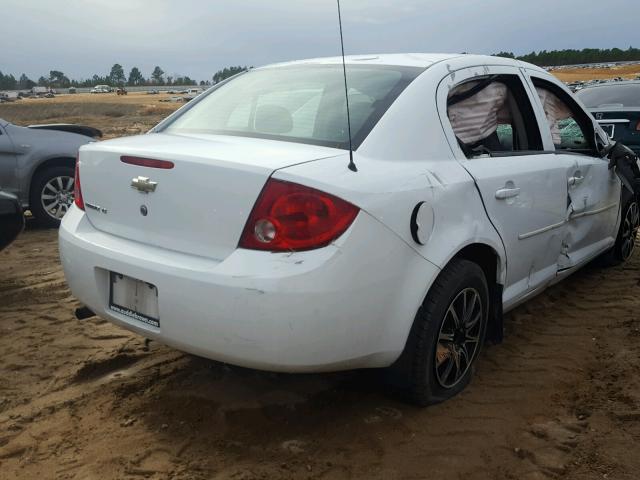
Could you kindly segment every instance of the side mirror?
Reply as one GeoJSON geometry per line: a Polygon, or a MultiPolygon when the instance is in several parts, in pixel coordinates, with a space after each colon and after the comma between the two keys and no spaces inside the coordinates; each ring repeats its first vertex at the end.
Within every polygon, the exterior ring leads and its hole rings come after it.
{"type": "Polygon", "coordinates": [[[608,149],[609,160],[609,168],[615,170],[622,183],[629,191],[635,195],[640,195],[640,168],[638,164],[638,156],[630,149],[624,145],[618,142],[612,142],[612,147],[608,149]]]}

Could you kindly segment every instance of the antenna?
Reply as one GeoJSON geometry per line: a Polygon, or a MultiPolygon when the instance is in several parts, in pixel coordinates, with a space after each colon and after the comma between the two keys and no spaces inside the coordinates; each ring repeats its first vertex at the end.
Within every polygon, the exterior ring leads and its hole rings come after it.
{"type": "Polygon", "coordinates": [[[358,171],[353,159],[353,151],[351,127],[349,102],[348,93],[348,88],[346,70],[346,66],[344,48],[343,34],[341,17],[340,0],[337,0],[338,13],[341,45],[343,70],[345,94],[347,117],[349,144],[349,163],[348,167],[351,171],[356,172],[358,171]]]}

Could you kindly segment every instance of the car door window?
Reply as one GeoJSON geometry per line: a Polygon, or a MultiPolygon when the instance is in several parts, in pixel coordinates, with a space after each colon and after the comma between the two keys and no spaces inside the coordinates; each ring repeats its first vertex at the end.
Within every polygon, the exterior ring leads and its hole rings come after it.
{"type": "Polygon", "coordinates": [[[569,95],[556,85],[538,78],[531,78],[542,105],[551,137],[556,150],[591,155],[594,151],[591,139],[593,135],[588,133],[593,130],[593,126],[587,115],[569,95]]]}
{"type": "Polygon", "coordinates": [[[520,78],[516,75],[492,75],[463,82],[452,89],[448,95],[447,108],[448,117],[457,140],[468,159],[481,155],[500,156],[511,155],[515,152],[522,154],[529,152],[541,152],[543,148],[540,132],[536,123],[534,111],[520,78]]]}

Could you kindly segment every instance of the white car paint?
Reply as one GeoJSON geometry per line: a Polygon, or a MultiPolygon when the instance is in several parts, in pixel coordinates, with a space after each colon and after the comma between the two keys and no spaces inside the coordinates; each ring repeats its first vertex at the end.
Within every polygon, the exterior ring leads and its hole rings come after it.
{"type": "MultiPolygon", "coordinates": [[[[150,338],[205,357],[253,368],[293,372],[389,366],[401,355],[417,311],[440,271],[466,246],[480,244],[496,254],[495,278],[504,289],[503,306],[508,310],[612,246],[619,223],[620,183],[600,158],[553,153],[495,158],[466,158],[457,143],[446,114],[447,94],[452,86],[473,76],[506,73],[518,75],[527,89],[540,126],[546,118],[528,77],[533,74],[563,86],[540,68],[507,59],[477,56],[407,54],[347,58],[348,64],[420,66],[425,69],[394,102],[353,155],[359,172],[347,170],[348,152],[340,149],[268,140],[200,134],[174,135],[156,132],[205,98],[205,92],[147,134],[81,147],[79,164],[84,200],[106,211],[74,208],[65,216],[60,231],[60,253],[67,280],[74,295],[100,316],[150,338]],[[237,248],[239,238],[253,204],[268,178],[290,181],[336,195],[361,209],[346,233],[326,247],[304,252],[272,253],[237,248]],[[154,328],[108,309],[108,271],[140,279],[157,286],[161,327],[154,328]],[[183,168],[163,171],[125,165],[116,160],[122,153],[172,161],[183,168]],[[158,191],[147,195],[131,190],[128,183],[135,175],[151,177],[158,182],[158,191]],[[420,202],[420,244],[413,239],[410,229],[411,214],[420,202]],[[496,191],[513,186],[521,192],[512,198],[496,199],[496,191]],[[567,181],[579,171],[587,179],[569,193],[567,181]],[[142,203],[149,207],[149,215],[143,218],[137,210],[142,203]],[[567,210],[568,192],[574,209],[567,210]]],[[[340,57],[297,62],[301,64],[338,64],[340,57]]],[[[542,129],[545,150],[553,150],[550,134],[542,129]]]]}

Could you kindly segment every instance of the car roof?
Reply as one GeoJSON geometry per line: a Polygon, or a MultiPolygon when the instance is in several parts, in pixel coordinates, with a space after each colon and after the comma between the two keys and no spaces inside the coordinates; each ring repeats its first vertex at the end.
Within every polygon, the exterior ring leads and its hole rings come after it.
{"type": "MultiPolygon", "coordinates": [[[[457,58],[462,58],[467,59],[470,65],[481,65],[485,64],[500,65],[513,65],[542,70],[540,68],[517,60],[493,56],[465,54],[429,53],[398,53],[394,54],[374,54],[352,55],[345,56],[345,63],[351,64],[399,66],[423,68],[425,69],[436,63],[457,58]]],[[[312,64],[323,65],[342,64],[342,57],[336,56],[334,57],[316,58],[278,63],[264,66],[259,68],[264,68],[281,67],[312,64]]]]}

